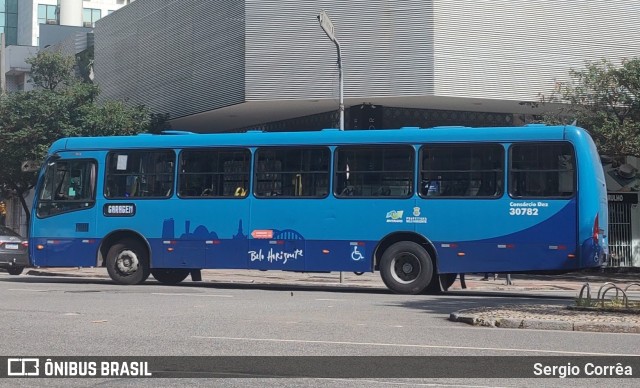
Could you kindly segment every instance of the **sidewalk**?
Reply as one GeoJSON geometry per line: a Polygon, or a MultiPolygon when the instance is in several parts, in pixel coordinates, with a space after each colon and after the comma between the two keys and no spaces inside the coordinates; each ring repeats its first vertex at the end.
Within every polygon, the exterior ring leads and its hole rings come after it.
{"type": "MultiPolygon", "coordinates": [[[[499,328],[518,328],[548,330],[588,331],[625,333],[640,333],[640,313],[633,313],[573,310],[559,305],[505,305],[497,307],[481,307],[451,312],[449,320],[480,326],[487,326],[499,328]]],[[[483,281],[483,274],[467,274],[465,277],[467,289],[462,290],[459,278],[445,295],[470,296],[479,292],[507,298],[516,294],[521,294],[533,297],[542,295],[567,298],[566,306],[575,305],[572,299],[576,297],[586,282],[590,283],[591,295],[595,299],[599,289],[607,282],[611,282],[623,289],[629,285],[640,282],[640,273],[583,272],[560,275],[512,275],[512,285],[506,285],[504,276],[500,275],[497,280],[483,281]]],[[[202,270],[202,281],[224,284],[244,284],[284,285],[298,287],[325,285],[333,287],[356,288],[367,288],[386,291],[386,287],[381,280],[379,273],[366,273],[359,276],[352,273],[343,273],[341,283],[339,273],[300,273],[277,271],[238,270],[202,270]]],[[[25,271],[26,275],[43,276],[89,277],[109,279],[105,268],[32,268],[25,271]]],[[[632,286],[629,295],[630,300],[640,301],[640,286],[632,286]]],[[[612,297],[616,294],[612,290],[606,294],[612,297]]],[[[189,278],[184,282],[190,282],[189,278]]]]}

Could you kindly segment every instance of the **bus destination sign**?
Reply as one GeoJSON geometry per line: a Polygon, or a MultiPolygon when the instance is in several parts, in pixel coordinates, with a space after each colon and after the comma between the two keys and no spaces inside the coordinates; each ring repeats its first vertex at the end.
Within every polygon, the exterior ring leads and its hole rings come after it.
{"type": "Polygon", "coordinates": [[[111,217],[130,217],[135,215],[136,211],[135,204],[131,203],[123,203],[121,204],[105,204],[103,208],[103,212],[104,216],[111,217]]]}

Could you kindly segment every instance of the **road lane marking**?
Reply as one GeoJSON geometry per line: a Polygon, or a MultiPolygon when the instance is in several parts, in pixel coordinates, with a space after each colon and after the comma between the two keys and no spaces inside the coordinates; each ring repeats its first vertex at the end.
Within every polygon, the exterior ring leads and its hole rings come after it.
{"type": "Polygon", "coordinates": [[[324,299],[314,299],[317,301],[348,301],[345,299],[331,299],[328,298],[324,299]]]}
{"type": "Polygon", "coordinates": [[[233,298],[233,295],[229,295],[211,294],[202,294],[182,293],[150,293],[153,295],[174,296],[187,296],[208,297],[218,297],[229,298],[233,298]]]}
{"type": "Polygon", "coordinates": [[[8,291],[20,291],[37,292],[46,292],[51,290],[30,289],[8,289],[8,291]]]}
{"type": "Polygon", "coordinates": [[[232,337],[201,336],[192,336],[192,338],[203,339],[210,339],[234,341],[274,342],[287,343],[297,343],[341,345],[362,346],[397,347],[410,348],[441,349],[475,350],[488,351],[518,352],[531,353],[544,353],[557,354],[580,355],[607,356],[640,356],[640,354],[605,353],[591,352],[563,351],[554,350],[534,349],[508,348],[476,347],[460,346],[434,345],[408,344],[377,343],[361,342],[339,341],[305,340],[282,339],[264,338],[232,337]]]}

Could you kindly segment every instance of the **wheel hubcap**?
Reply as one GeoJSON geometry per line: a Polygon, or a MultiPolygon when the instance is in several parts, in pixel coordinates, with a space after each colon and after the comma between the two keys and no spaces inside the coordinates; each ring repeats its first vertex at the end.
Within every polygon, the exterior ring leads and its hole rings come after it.
{"type": "Polygon", "coordinates": [[[421,272],[421,265],[419,259],[414,255],[410,253],[402,253],[393,258],[391,265],[392,269],[391,274],[395,281],[403,284],[407,284],[411,283],[417,279],[421,272]]]}
{"type": "Polygon", "coordinates": [[[139,266],[139,261],[135,252],[129,250],[125,250],[120,252],[116,259],[116,268],[121,274],[126,275],[130,275],[134,273],[138,270],[139,266]]]}

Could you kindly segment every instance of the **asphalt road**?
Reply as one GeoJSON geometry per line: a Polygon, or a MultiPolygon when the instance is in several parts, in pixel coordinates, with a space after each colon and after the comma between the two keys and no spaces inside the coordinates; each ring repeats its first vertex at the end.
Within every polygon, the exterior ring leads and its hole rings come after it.
{"type": "MultiPolygon", "coordinates": [[[[570,304],[569,298],[530,298],[526,296],[492,297],[470,293],[463,295],[409,296],[368,289],[338,289],[322,286],[316,288],[292,289],[285,286],[204,284],[177,286],[163,286],[150,281],[140,286],[117,286],[108,280],[83,278],[13,277],[0,273],[0,325],[2,329],[1,354],[8,356],[358,356],[585,356],[589,357],[604,356],[640,355],[640,336],[632,334],[497,329],[471,326],[448,321],[449,313],[464,308],[510,304],[570,304]]],[[[416,380],[364,379],[223,379],[215,381],[216,386],[529,386],[544,384],[583,387],[585,380],[471,379],[416,380]]],[[[199,379],[149,380],[115,379],[68,379],[14,380],[0,381],[2,386],[67,386],[71,385],[130,386],[173,386],[210,385],[211,381],[199,379]]],[[[600,380],[599,386],[636,386],[633,380],[600,380]]]]}

